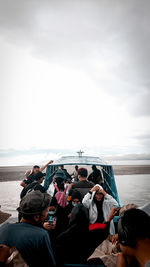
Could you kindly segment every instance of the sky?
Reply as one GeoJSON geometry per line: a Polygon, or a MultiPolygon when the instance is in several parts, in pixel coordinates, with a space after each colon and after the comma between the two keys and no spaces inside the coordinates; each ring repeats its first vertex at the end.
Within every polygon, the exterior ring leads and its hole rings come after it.
{"type": "Polygon", "coordinates": [[[140,154],[145,155],[150,153],[150,57],[149,49],[150,45],[150,1],[132,0],[79,0],[54,0],[12,0],[0,0],[0,123],[1,127],[0,136],[0,165],[14,165],[31,164],[60,156],[64,154],[75,154],[77,150],[82,149],[86,154],[103,156],[114,155],[140,154]]]}

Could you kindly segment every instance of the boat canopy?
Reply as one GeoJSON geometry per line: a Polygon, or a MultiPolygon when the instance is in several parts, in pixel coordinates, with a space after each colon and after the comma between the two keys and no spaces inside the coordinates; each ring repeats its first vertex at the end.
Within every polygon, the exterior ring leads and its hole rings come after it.
{"type": "Polygon", "coordinates": [[[113,169],[111,165],[109,165],[101,160],[99,157],[83,156],[64,156],[59,159],[54,161],[52,164],[48,165],[46,171],[46,175],[44,183],[45,190],[46,188],[47,190],[57,169],[62,165],[79,165],[86,166],[93,165],[98,166],[100,167],[103,178],[103,187],[106,192],[114,197],[118,203],[119,206],[120,204],[120,203],[116,186],[113,169]]]}
{"type": "Polygon", "coordinates": [[[84,156],[64,156],[59,159],[55,161],[51,164],[51,166],[55,166],[68,165],[90,165],[103,166],[101,167],[106,166],[112,166],[110,165],[109,165],[103,161],[98,157],[84,156]]]}

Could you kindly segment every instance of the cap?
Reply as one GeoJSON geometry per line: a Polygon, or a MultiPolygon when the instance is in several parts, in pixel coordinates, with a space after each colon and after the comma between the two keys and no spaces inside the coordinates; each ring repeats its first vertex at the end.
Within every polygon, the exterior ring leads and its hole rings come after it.
{"type": "Polygon", "coordinates": [[[21,201],[20,202],[19,208],[17,210],[23,215],[34,215],[39,214],[44,210],[49,207],[51,200],[51,199],[50,195],[46,193],[42,193],[38,190],[36,190],[29,193],[23,197],[21,201]]]}
{"type": "Polygon", "coordinates": [[[62,178],[64,181],[66,178],[66,176],[63,170],[59,169],[58,169],[55,174],[54,176],[56,181],[57,178],[62,178]]]}
{"type": "Polygon", "coordinates": [[[37,174],[36,172],[35,179],[35,180],[39,180],[45,176],[46,176],[46,173],[42,173],[40,170],[37,174]]]}

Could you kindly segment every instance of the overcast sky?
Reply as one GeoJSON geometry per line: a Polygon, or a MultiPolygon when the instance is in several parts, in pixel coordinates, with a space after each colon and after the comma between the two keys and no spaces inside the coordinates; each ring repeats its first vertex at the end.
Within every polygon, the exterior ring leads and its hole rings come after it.
{"type": "Polygon", "coordinates": [[[38,160],[40,157],[45,158],[54,157],[62,153],[74,153],[81,148],[88,154],[111,155],[149,153],[150,143],[150,48],[150,1],[142,0],[88,0],[49,1],[43,0],[0,0],[0,110],[1,114],[0,121],[1,128],[0,135],[0,154],[1,164],[17,164],[18,159],[24,164],[38,160]]]}

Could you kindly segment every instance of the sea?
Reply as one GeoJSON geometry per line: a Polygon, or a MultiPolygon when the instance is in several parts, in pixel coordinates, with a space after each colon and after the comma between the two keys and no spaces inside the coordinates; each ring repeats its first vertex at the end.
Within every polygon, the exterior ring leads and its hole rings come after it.
{"type": "MultiPolygon", "coordinates": [[[[126,204],[133,203],[139,206],[141,206],[149,202],[150,202],[150,174],[145,175],[141,174],[143,175],[116,175],[115,178],[117,188],[120,201],[123,204],[121,205],[126,204]]],[[[20,181],[9,181],[7,182],[1,182],[0,185],[0,200],[1,210],[8,213],[12,214],[12,218],[17,218],[17,212],[16,210],[19,204],[20,198],[20,193],[22,189],[20,185],[20,181]]]]}

